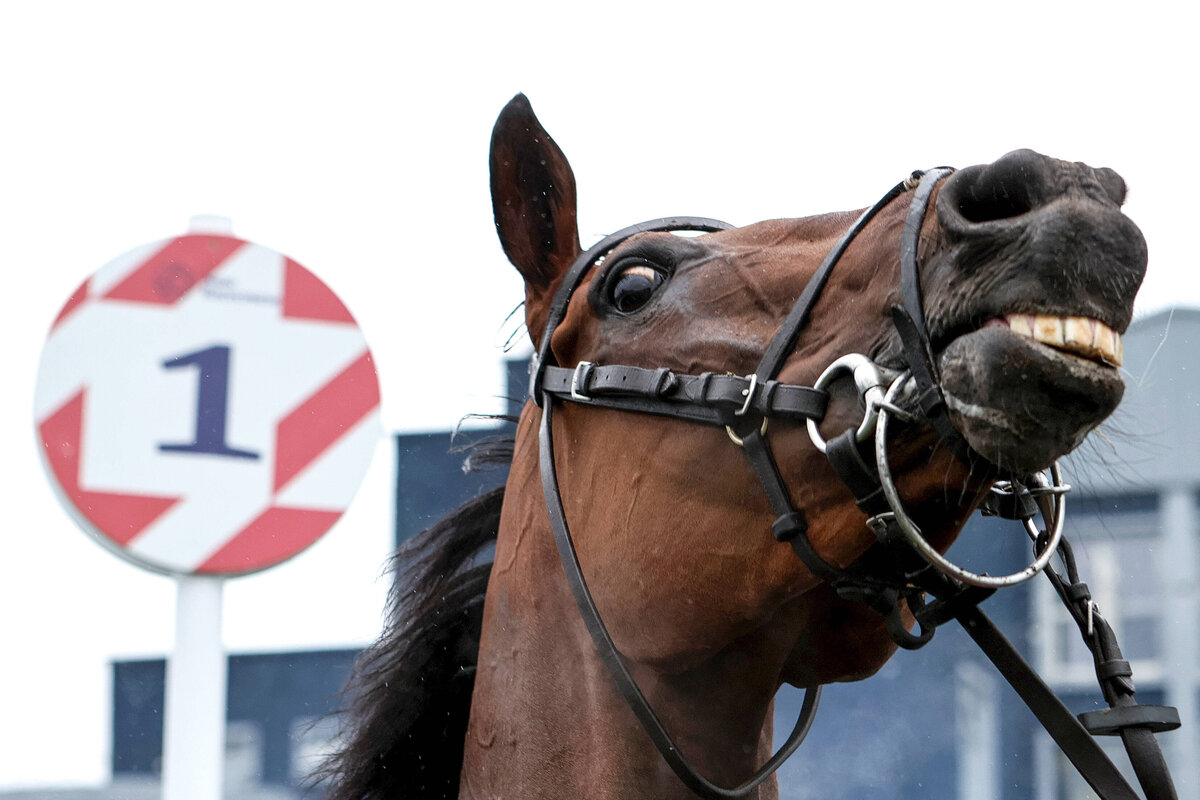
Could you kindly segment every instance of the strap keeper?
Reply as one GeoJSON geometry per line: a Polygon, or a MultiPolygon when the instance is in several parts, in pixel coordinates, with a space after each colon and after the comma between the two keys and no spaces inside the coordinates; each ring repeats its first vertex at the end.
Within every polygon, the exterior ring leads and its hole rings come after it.
{"type": "Polygon", "coordinates": [[[931,417],[941,414],[945,408],[945,400],[941,391],[938,386],[935,384],[927,387],[919,393],[917,400],[919,405],[926,416],[931,417]]]}
{"type": "Polygon", "coordinates": [[[776,391],[780,385],[779,381],[773,379],[765,382],[762,386],[762,405],[764,412],[769,415],[771,412],[775,397],[776,391]]]}
{"type": "Polygon", "coordinates": [[[655,370],[654,395],[658,397],[663,397],[672,391],[678,383],[678,379],[671,370],[665,367],[661,367],[655,370]]]}
{"type": "Polygon", "coordinates": [[[1064,592],[1068,600],[1074,603],[1090,600],[1092,596],[1088,584],[1083,582],[1067,585],[1064,592]]]}
{"type": "Polygon", "coordinates": [[[807,531],[807,522],[803,511],[793,511],[778,518],[772,525],[772,532],[778,542],[788,542],[807,531]]]}
{"type": "Polygon", "coordinates": [[[1133,673],[1129,661],[1118,659],[1112,659],[1100,663],[1096,669],[1098,677],[1102,680],[1109,680],[1115,678],[1120,678],[1131,677],[1133,673]]]}
{"type": "Polygon", "coordinates": [[[934,600],[918,610],[914,611],[914,615],[923,627],[934,628],[938,627],[957,617],[961,611],[968,608],[976,607],[994,593],[996,589],[967,586],[961,589],[934,600]]]}
{"type": "Polygon", "coordinates": [[[1120,735],[1123,730],[1131,728],[1142,728],[1158,733],[1179,729],[1181,722],[1177,708],[1166,706],[1132,705],[1087,712],[1078,715],[1079,720],[1090,733],[1097,736],[1105,735],[1110,736],[1120,735]]]}

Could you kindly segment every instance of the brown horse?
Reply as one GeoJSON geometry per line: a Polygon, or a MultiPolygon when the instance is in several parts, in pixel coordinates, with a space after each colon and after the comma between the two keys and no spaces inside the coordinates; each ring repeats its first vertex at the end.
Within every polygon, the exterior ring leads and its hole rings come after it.
{"type": "MultiPolygon", "coordinates": [[[[855,231],[797,322],[796,301],[858,215],[849,213],[770,221],[688,237],[661,231],[634,233],[582,264],[578,291],[559,290],[580,253],[574,175],[560,150],[519,95],[503,110],[492,135],[491,162],[494,215],[504,251],[525,279],[525,322],[535,346],[548,336],[534,384],[548,382],[556,364],[575,382],[558,393],[527,402],[517,425],[508,485],[461,510],[404,553],[388,631],[361,661],[347,748],[330,765],[334,797],[682,798],[695,796],[658,753],[607,671],[560,564],[540,468],[538,425],[552,403],[552,472],[587,585],[624,665],[684,756],[704,777],[724,787],[741,783],[771,755],[773,697],[783,682],[802,687],[862,679],[878,670],[896,648],[880,613],[834,591],[821,563],[841,575],[878,543],[854,495],[804,429],[805,412],[830,441],[863,420],[862,394],[844,374],[828,382],[813,411],[775,415],[769,393],[801,395],[836,358],[861,353],[885,372],[915,368],[892,309],[905,304],[900,252],[914,188],[900,187],[855,231]],[[694,388],[753,373],[790,323],[779,368],[758,385],[741,378],[735,402],[716,409],[717,425],[651,409],[649,414],[590,403],[603,365],[623,365],[604,379],[658,374],[663,402],[694,388]],[[779,511],[733,438],[768,444],[774,465],[817,560],[804,560],[769,533],[779,511]],[[494,564],[479,565],[477,555],[495,537],[494,564]]],[[[918,315],[948,420],[967,446],[947,447],[922,417],[916,392],[905,393],[887,434],[887,458],[907,512],[938,551],[946,549],[998,474],[1040,471],[1073,448],[1116,407],[1124,388],[1116,367],[1147,257],[1140,232],[1120,211],[1126,186],[1115,172],[1018,150],[995,162],[924,182],[929,212],[916,220],[911,258],[919,278],[918,315]]],[[[776,797],[768,779],[747,796],[776,797]]],[[[906,629],[914,617],[900,604],[906,629]]]]}

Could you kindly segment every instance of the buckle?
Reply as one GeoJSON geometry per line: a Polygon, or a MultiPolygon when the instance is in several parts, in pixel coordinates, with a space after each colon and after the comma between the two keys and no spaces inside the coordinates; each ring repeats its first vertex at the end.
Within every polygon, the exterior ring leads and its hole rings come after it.
{"type": "Polygon", "coordinates": [[[746,389],[742,390],[742,394],[746,397],[745,401],[740,409],[734,412],[734,415],[740,417],[745,415],[749,409],[754,398],[754,394],[758,381],[757,373],[753,373],[745,377],[749,380],[749,385],[746,389]]]}
{"type": "Polygon", "coordinates": [[[866,525],[875,535],[879,541],[886,542],[891,538],[889,534],[889,527],[896,521],[896,516],[894,512],[888,511],[869,517],[866,521],[866,525]]]}
{"type": "Polygon", "coordinates": [[[570,391],[571,398],[576,401],[588,401],[592,399],[580,389],[586,389],[587,378],[591,369],[595,366],[593,362],[585,361],[580,361],[576,367],[572,376],[570,391]]]}

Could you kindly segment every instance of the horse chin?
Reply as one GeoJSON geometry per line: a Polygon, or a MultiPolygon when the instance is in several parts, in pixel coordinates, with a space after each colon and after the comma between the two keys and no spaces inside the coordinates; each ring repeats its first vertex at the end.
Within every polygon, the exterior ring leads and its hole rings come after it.
{"type": "Polygon", "coordinates": [[[953,422],[973,449],[1000,467],[1019,472],[1031,472],[1044,469],[1079,445],[1083,438],[1117,407],[1125,387],[1116,367],[1061,351],[1010,332],[1005,326],[988,326],[953,340],[940,355],[942,386],[953,422]]]}

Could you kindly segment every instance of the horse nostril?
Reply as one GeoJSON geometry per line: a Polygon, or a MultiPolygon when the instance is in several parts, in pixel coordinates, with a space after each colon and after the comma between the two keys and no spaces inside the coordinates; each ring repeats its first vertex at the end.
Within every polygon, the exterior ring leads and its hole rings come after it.
{"type": "Polygon", "coordinates": [[[968,221],[977,224],[1021,216],[1034,208],[1027,191],[1020,185],[1012,186],[1001,183],[988,187],[986,191],[969,194],[958,198],[957,209],[960,215],[968,221]]]}
{"type": "Polygon", "coordinates": [[[1020,150],[1008,154],[991,164],[967,168],[955,174],[947,181],[938,205],[940,214],[956,217],[954,227],[963,227],[1017,218],[1029,213],[1043,204],[1047,190],[1046,157],[1029,150],[1020,150]]]}

